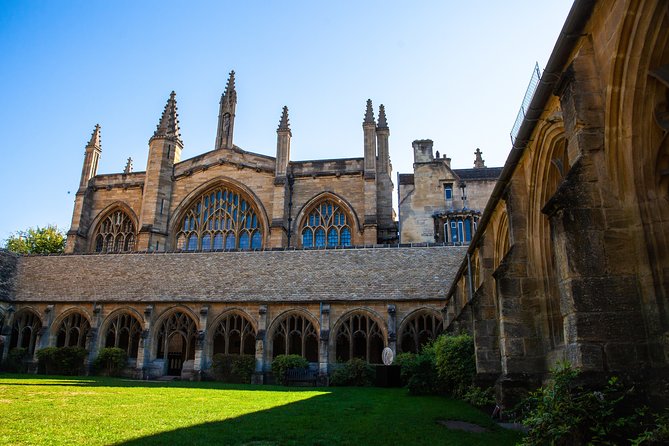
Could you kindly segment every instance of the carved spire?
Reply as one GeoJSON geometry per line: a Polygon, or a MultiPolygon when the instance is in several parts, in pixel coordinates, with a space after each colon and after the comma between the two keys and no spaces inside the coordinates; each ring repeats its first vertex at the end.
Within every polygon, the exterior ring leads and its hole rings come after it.
{"type": "Polygon", "coordinates": [[[236,103],[237,101],[235,85],[235,73],[233,69],[229,74],[229,76],[226,87],[225,91],[222,96],[221,102],[225,101],[229,104],[236,103]]]}
{"type": "Polygon", "coordinates": [[[132,173],[133,169],[133,161],[131,157],[130,156],[127,160],[127,162],[124,170],[124,174],[127,174],[132,173]]]}
{"type": "Polygon", "coordinates": [[[227,148],[232,150],[233,146],[233,134],[235,114],[237,99],[237,94],[235,88],[235,73],[233,69],[230,73],[225,91],[221,96],[220,102],[217,133],[215,145],[215,149],[227,148]]]}
{"type": "Polygon", "coordinates": [[[383,104],[382,103],[379,107],[379,117],[378,121],[377,128],[388,128],[387,120],[386,119],[385,108],[383,104]]]}
{"type": "Polygon", "coordinates": [[[165,107],[159,123],[155,132],[152,138],[175,138],[181,143],[176,100],[174,91],[172,91],[165,107]]]}
{"type": "Polygon", "coordinates": [[[288,110],[287,106],[284,106],[283,109],[282,114],[279,125],[277,131],[286,130],[290,131],[290,127],[288,115],[288,110]]]}
{"type": "Polygon", "coordinates": [[[485,162],[482,158],[482,153],[478,147],[475,152],[474,151],[476,157],[474,163],[474,168],[485,168],[485,162]]]}
{"type": "Polygon", "coordinates": [[[371,99],[368,99],[366,105],[366,111],[363,123],[368,124],[366,123],[370,123],[375,124],[372,103],[371,99]]]}
{"type": "Polygon", "coordinates": [[[88,143],[86,147],[98,148],[99,150],[101,147],[100,128],[101,128],[99,124],[96,124],[94,130],[88,143]]]}

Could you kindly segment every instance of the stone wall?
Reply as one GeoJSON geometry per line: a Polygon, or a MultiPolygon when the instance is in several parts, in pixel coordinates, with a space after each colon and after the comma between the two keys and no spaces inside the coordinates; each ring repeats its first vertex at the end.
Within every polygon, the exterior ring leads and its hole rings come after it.
{"type": "Polygon", "coordinates": [[[18,256],[4,250],[0,250],[0,301],[10,301],[13,293],[18,256]]]}

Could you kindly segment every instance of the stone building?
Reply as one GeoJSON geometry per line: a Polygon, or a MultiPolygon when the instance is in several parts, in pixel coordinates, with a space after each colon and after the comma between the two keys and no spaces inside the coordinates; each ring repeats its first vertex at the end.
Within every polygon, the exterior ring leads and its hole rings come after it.
{"type": "Polygon", "coordinates": [[[291,131],[285,106],[277,130],[276,158],[245,151],[233,144],[236,96],[233,71],[222,96],[214,150],[183,161],[175,94],[171,94],[150,142],[145,172],[133,172],[130,159],[123,173],[97,175],[101,152],[100,127],[96,127],[86,149],[65,256],[16,256],[6,253],[0,255],[4,288],[0,288],[0,324],[3,358],[13,347],[25,347],[31,355],[46,346],[83,346],[93,359],[101,347],[118,346],[127,351],[134,376],[180,375],[186,377],[207,373],[216,353],[255,355],[258,380],[269,370],[272,358],[281,353],[301,354],[325,375],[333,363],[356,357],[380,364],[382,350],[413,351],[443,330],[442,301],[465,248],[442,246],[398,247],[392,200],[393,187],[388,147],[389,129],[382,104],[376,122],[371,101],[367,101],[363,122],[363,158],[300,161],[290,160],[291,131]]]}
{"type": "MultiPolygon", "coordinates": [[[[522,124],[505,167],[480,220],[477,231],[448,294],[446,323],[451,330],[469,329],[475,336],[477,370],[481,381],[496,382],[501,399],[513,399],[515,389],[536,385],[556,361],[567,359],[587,375],[622,374],[652,383],[654,379],[669,376],[669,139],[669,3],[659,0],[638,2],[618,1],[576,1],[570,12],[522,124]]],[[[661,386],[651,387],[651,393],[663,390],[661,386]]]]}
{"type": "Polygon", "coordinates": [[[399,235],[401,243],[410,243],[433,242],[460,245],[468,244],[471,240],[487,201],[502,170],[502,167],[486,167],[480,150],[476,149],[473,169],[451,169],[451,159],[433,152],[433,140],[415,140],[413,144],[414,157],[413,174],[398,174],[399,235]]]}

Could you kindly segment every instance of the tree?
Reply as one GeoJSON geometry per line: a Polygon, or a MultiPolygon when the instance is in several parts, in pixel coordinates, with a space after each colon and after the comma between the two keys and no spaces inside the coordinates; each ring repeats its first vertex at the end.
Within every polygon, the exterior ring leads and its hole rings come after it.
{"type": "Polygon", "coordinates": [[[64,251],[65,243],[65,234],[54,225],[49,225],[45,227],[28,228],[26,231],[18,231],[7,239],[5,247],[9,251],[20,254],[38,254],[61,253],[64,251]]]}

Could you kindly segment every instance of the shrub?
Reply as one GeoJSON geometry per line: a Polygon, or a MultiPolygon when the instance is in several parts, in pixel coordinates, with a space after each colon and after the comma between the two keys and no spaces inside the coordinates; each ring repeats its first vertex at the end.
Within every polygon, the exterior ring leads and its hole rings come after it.
{"type": "Polygon", "coordinates": [[[29,358],[27,349],[23,348],[12,348],[8,353],[8,355],[2,367],[7,371],[12,372],[26,373],[26,365],[24,361],[29,358]]]}
{"type": "Polygon", "coordinates": [[[417,395],[426,395],[428,394],[441,393],[442,387],[437,373],[435,352],[432,343],[423,347],[420,353],[416,355],[413,361],[409,363],[408,369],[406,375],[408,378],[407,385],[410,394],[417,395]]]}
{"type": "Polygon", "coordinates": [[[495,405],[496,402],[495,399],[494,387],[482,388],[475,385],[471,385],[463,395],[462,400],[468,403],[473,406],[480,408],[484,408],[488,406],[495,405]]]}
{"type": "Polygon", "coordinates": [[[93,364],[97,373],[107,376],[118,376],[127,363],[127,356],[126,351],[120,348],[113,347],[100,349],[98,355],[94,361],[93,364]]]}
{"type": "Polygon", "coordinates": [[[306,359],[299,355],[278,355],[272,362],[272,371],[275,379],[278,384],[284,384],[284,381],[286,370],[290,368],[307,368],[309,364],[306,359]]]}
{"type": "Polygon", "coordinates": [[[51,374],[77,375],[83,373],[84,369],[84,361],[88,352],[84,348],[78,347],[48,347],[37,352],[40,370],[44,370],[44,373],[51,374]]]}
{"type": "Polygon", "coordinates": [[[341,367],[334,371],[331,378],[330,384],[334,386],[370,386],[373,384],[375,375],[375,368],[363,360],[358,358],[353,358],[346,363],[341,367]]]}
{"type": "Polygon", "coordinates": [[[645,407],[641,407],[632,397],[633,389],[625,389],[616,377],[612,377],[602,386],[586,389],[576,384],[579,372],[571,367],[569,363],[563,363],[551,370],[552,377],[546,385],[533,392],[521,404],[524,415],[522,422],[529,430],[522,444],[527,446],[541,444],[585,444],[600,445],[629,444],[642,445],[665,444],[669,437],[667,424],[669,414],[652,416],[645,407]],[[636,439],[630,440],[635,435],[636,439]]]}
{"type": "Polygon", "coordinates": [[[215,354],[212,359],[212,367],[215,378],[221,381],[239,383],[250,383],[252,375],[255,369],[255,357],[252,355],[237,355],[215,354]]]}
{"type": "Polygon", "coordinates": [[[473,338],[465,333],[457,335],[442,335],[436,339],[432,346],[434,350],[436,368],[437,374],[440,380],[440,386],[445,393],[457,398],[462,398],[470,387],[474,378],[476,373],[475,356],[475,350],[473,338]]]}
{"type": "Polygon", "coordinates": [[[416,354],[412,353],[400,353],[395,357],[394,365],[400,366],[400,377],[403,385],[407,385],[410,378],[415,368],[416,354]]]}

